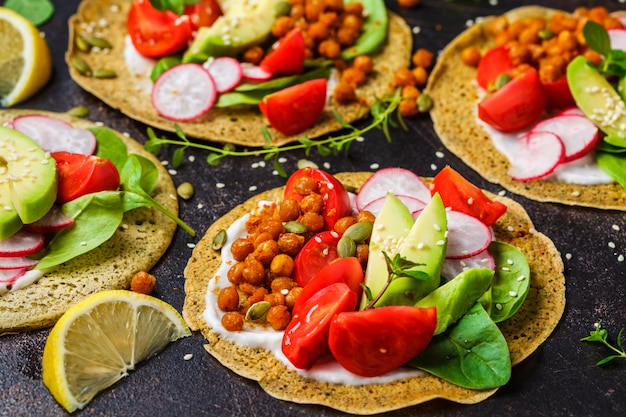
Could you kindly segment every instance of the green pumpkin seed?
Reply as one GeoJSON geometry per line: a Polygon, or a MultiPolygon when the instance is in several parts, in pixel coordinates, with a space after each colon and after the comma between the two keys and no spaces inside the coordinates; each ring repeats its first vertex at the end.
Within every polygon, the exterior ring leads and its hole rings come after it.
{"type": "Polygon", "coordinates": [[[258,321],[264,318],[269,310],[271,306],[269,302],[265,301],[260,301],[255,303],[250,306],[246,313],[245,320],[248,321],[258,321]]]}
{"type": "Polygon", "coordinates": [[[92,75],[92,71],[89,65],[81,58],[75,56],[71,58],[71,62],[74,68],[83,75],[90,76],[92,75]]]}
{"type": "Polygon", "coordinates": [[[108,40],[95,36],[90,36],[86,38],[85,37],[85,42],[92,47],[95,47],[103,49],[110,49],[113,47],[112,46],[108,40]]]}
{"type": "Polygon", "coordinates": [[[96,78],[101,78],[99,79],[108,78],[116,78],[117,76],[116,72],[113,70],[101,68],[100,68],[93,71],[93,76],[96,78]]]}
{"type": "Polygon", "coordinates": [[[496,78],[495,85],[496,90],[497,90],[503,87],[509,82],[511,81],[511,77],[507,74],[506,73],[502,73],[496,78]]]}
{"type": "Polygon", "coordinates": [[[227,234],[225,229],[221,229],[215,236],[212,241],[212,245],[211,246],[213,250],[219,250],[223,247],[226,242],[227,238],[227,234]]]}
{"type": "Polygon", "coordinates": [[[302,234],[308,231],[305,225],[297,221],[287,221],[289,222],[285,222],[283,226],[286,231],[291,233],[302,234]]]}
{"type": "Polygon", "coordinates": [[[556,35],[555,34],[552,30],[548,29],[542,29],[537,32],[537,34],[540,39],[547,40],[552,38],[556,35]]]}
{"type": "Polygon", "coordinates": [[[67,115],[68,114],[72,116],[81,118],[85,117],[89,114],[89,110],[87,107],[83,106],[77,106],[67,111],[67,115]]]}
{"type": "Polygon", "coordinates": [[[432,98],[427,94],[425,93],[420,95],[417,99],[417,103],[418,109],[420,113],[424,113],[430,111],[433,105],[432,98]]]}
{"type": "Polygon", "coordinates": [[[305,159],[299,159],[297,162],[297,168],[299,169],[307,167],[318,168],[318,166],[315,162],[305,159]]]}
{"type": "Polygon", "coordinates": [[[356,242],[349,237],[344,235],[339,240],[337,246],[337,253],[340,258],[343,258],[355,256],[356,252],[356,242]]]}
{"type": "Polygon", "coordinates": [[[186,200],[190,199],[193,196],[194,192],[194,188],[192,184],[188,182],[185,182],[180,184],[177,188],[177,192],[178,196],[186,200]]]}
{"type": "Polygon", "coordinates": [[[75,44],[78,50],[82,52],[87,52],[92,48],[89,44],[84,38],[80,36],[76,36],[75,39],[75,44]]]}
{"type": "Polygon", "coordinates": [[[343,236],[351,238],[354,242],[358,243],[362,242],[371,236],[373,225],[371,222],[357,222],[346,229],[343,236]]]}

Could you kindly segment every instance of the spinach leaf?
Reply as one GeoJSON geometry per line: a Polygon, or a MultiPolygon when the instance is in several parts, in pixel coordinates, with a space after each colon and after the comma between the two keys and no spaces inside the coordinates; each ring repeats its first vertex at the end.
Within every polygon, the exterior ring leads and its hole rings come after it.
{"type": "Polygon", "coordinates": [[[50,242],[47,253],[37,264],[36,269],[44,270],[63,263],[71,259],[87,252],[99,246],[110,238],[114,234],[122,220],[123,212],[120,191],[104,191],[99,193],[88,194],[71,201],[62,206],[63,211],[74,219],[74,223],[70,226],[59,231],[50,242]]]}
{"type": "Polygon", "coordinates": [[[607,144],[617,148],[619,148],[619,150],[615,150],[612,152],[619,152],[626,151],[626,139],[617,137],[616,136],[606,135],[600,145],[598,146],[601,146],[607,144]]]}
{"type": "Polygon", "coordinates": [[[479,303],[476,303],[456,324],[443,333],[434,337],[428,347],[417,356],[407,363],[407,365],[423,370],[461,387],[472,389],[487,389],[501,386],[507,383],[511,374],[511,367],[509,350],[505,339],[498,327],[479,303]]]}
{"type": "Polygon", "coordinates": [[[257,83],[245,83],[241,84],[235,88],[235,92],[259,91],[261,90],[276,91],[293,85],[300,84],[306,81],[318,78],[327,78],[330,74],[330,68],[326,67],[319,67],[300,74],[273,78],[268,81],[257,83]]]}
{"type": "Polygon", "coordinates": [[[493,241],[488,248],[490,254],[494,257],[496,267],[495,276],[492,283],[491,292],[491,307],[489,310],[491,318],[497,323],[505,320],[514,315],[523,303],[528,293],[530,286],[530,268],[525,256],[514,246],[501,242],[493,241]]]}
{"type": "Polygon", "coordinates": [[[148,194],[152,193],[158,182],[158,170],[152,161],[138,154],[129,154],[127,159],[124,165],[120,171],[120,181],[122,189],[131,191],[139,189],[148,194]]]}
{"type": "Polygon", "coordinates": [[[241,92],[237,91],[232,91],[220,94],[215,104],[215,106],[219,108],[236,106],[241,105],[247,105],[254,106],[258,105],[265,96],[275,91],[276,90],[256,90],[254,91],[245,91],[241,92]]]}
{"type": "Polygon", "coordinates": [[[125,143],[110,129],[105,127],[95,127],[88,129],[96,136],[97,146],[97,150],[96,155],[102,158],[111,160],[117,169],[121,171],[125,163],[128,156],[127,147],[125,143]]]}
{"type": "Polygon", "coordinates": [[[38,26],[44,23],[50,19],[54,13],[55,8],[50,0],[6,0],[4,7],[11,9],[24,17],[36,26],[38,26]]]}
{"type": "Polygon", "coordinates": [[[626,188],[626,157],[620,153],[598,152],[597,151],[596,160],[601,169],[625,188],[626,188]]]}

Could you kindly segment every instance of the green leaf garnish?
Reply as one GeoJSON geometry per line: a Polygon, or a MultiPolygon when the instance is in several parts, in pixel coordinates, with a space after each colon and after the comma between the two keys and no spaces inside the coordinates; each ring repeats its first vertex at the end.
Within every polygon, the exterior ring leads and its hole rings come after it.
{"type": "Polygon", "coordinates": [[[8,8],[23,16],[24,17],[36,26],[38,26],[44,23],[50,19],[54,13],[55,9],[50,0],[6,0],[4,7],[8,8]]]}
{"type": "Polygon", "coordinates": [[[617,336],[616,347],[612,345],[608,342],[608,331],[601,327],[601,323],[599,321],[595,326],[594,330],[590,332],[590,335],[581,339],[581,341],[596,342],[600,343],[617,353],[612,355],[608,355],[596,363],[599,366],[618,358],[626,359],[626,352],[622,344],[622,336],[625,328],[620,329],[617,336]]]}

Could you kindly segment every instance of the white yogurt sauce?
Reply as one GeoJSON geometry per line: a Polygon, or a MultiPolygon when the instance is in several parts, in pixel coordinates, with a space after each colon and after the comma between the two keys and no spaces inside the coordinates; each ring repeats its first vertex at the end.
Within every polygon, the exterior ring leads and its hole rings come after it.
{"type": "Polygon", "coordinates": [[[44,274],[44,272],[40,270],[28,270],[15,281],[10,284],[4,282],[0,282],[0,295],[4,294],[11,291],[15,291],[26,287],[31,284],[39,280],[44,274]]]}
{"type": "Polygon", "coordinates": [[[125,39],[124,54],[125,63],[130,73],[135,77],[137,82],[136,87],[139,90],[143,91],[148,94],[150,94],[152,89],[152,83],[150,76],[153,68],[156,63],[156,60],[141,55],[135,48],[129,35],[126,35],[125,39]]]}
{"type": "MultiPolygon", "coordinates": [[[[230,226],[227,231],[228,240],[221,250],[222,258],[222,263],[215,275],[210,281],[206,295],[206,309],[203,314],[203,318],[210,327],[222,338],[250,348],[262,348],[272,352],[274,356],[289,368],[297,372],[302,376],[329,383],[342,383],[348,385],[359,385],[388,382],[408,377],[424,375],[424,372],[411,368],[400,368],[382,376],[367,378],[358,376],[344,369],[341,365],[331,358],[324,358],[317,361],[311,369],[305,371],[294,367],[282,352],[281,347],[283,332],[274,330],[270,328],[257,328],[244,324],[244,330],[237,332],[227,331],[221,324],[222,311],[217,307],[217,295],[220,289],[231,285],[227,278],[227,274],[230,267],[235,262],[230,249],[232,243],[239,237],[245,237],[247,233],[245,224],[249,215],[245,215],[230,226]]],[[[259,204],[272,204],[268,200],[259,204]]]]}

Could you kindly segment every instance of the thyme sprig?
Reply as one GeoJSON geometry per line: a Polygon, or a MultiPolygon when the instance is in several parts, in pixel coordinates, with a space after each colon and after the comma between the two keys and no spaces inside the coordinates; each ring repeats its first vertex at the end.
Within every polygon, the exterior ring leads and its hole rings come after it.
{"type": "Polygon", "coordinates": [[[342,151],[347,153],[352,143],[363,136],[366,132],[376,129],[382,130],[388,142],[391,142],[390,128],[401,126],[405,131],[407,128],[400,114],[396,112],[402,98],[399,88],[393,94],[380,99],[376,99],[370,111],[372,119],[367,126],[360,128],[354,126],[346,122],[339,113],[335,111],[334,115],[342,126],[348,132],[335,136],[313,140],[305,135],[292,144],[280,146],[273,145],[271,136],[266,128],[262,127],[262,133],[268,145],[259,148],[239,150],[235,145],[226,144],[221,147],[212,144],[192,142],[186,136],[178,124],[174,124],[176,139],[165,137],[158,137],[152,128],[147,128],[148,140],[143,147],[148,151],[157,155],[163,146],[178,146],[172,157],[172,163],[175,168],[181,165],[185,152],[189,148],[195,148],[210,151],[206,162],[215,167],[224,157],[263,156],[265,160],[274,159],[274,168],[281,176],[286,177],[286,173],[278,161],[278,155],[284,152],[296,150],[304,150],[307,157],[314,149],[320,156],[326,156],[332,154],[337,155],[342,151]],[[391,118],[394,113],[398,114],[396,118],[391,118]]]}
{"type": "Polygon", "coordinates": [[[594,330],[590,332],[590,335],[581,339],[581,341],[598,342],[604,345],[616,353],[616,354],[609,355],[597,362],[598,366],[609,362],[614,359],[619,358],[626,359],[626,352],[622,344],[622,335],[624,331],[624,327],[619,331],[617,337],[617,347],[611,345],[608,341],[608,331],[601,327],[601,323],[599,321],[595,326],[594,330]]]}

